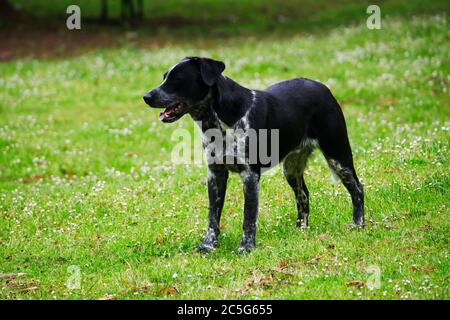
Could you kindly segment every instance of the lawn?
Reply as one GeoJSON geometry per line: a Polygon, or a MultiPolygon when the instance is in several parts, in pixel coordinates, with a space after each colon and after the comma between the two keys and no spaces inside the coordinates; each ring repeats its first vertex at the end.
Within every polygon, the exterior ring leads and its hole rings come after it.
{"type": "MultiPolygon", "coordinates": [[[[154,47],[125,44],[111,48],[100,48],[68,58],[48,59],[16,59],[0,64],[0,274],[25,273],[14,279],[0,279],[0,299],[424,299],[449,299],[449,146],[450,117],[449,98],[450,58],[448,13],[450,8],[442,2],[430,3],[423,12],[418,4],[409,11],[400,11],[406,2],[396,1],[385,4],[397,14],[382,13],[382,30],[367,30],[365,6],[358,7],[347,0],[336,13],[330,5],[308,20],[300,22],[301,16],[290,17],[285,28],[291,31],[283,37],[283,29],[263,31],[263,22],[252,22],[244,33],[235,33],[235,25],[222,24],[228,36],[209,35],[197,38],[197,27],[193,27],[194,42],[185,38],[154,47]],[[358,174],[365,187],[367,227],[362,230],[350,229],[351,213],[350,197],[343,186],[332,182],[330,172],[319,151],[310,160],[305,179],[311,194],[310,228],[302,231],[295,227],[296,213],[293,195],[279,168],[262,179],[256,251],[249,254],[237,254],[241,233],[243,203],[242,186],[239,176],[231,176],[221,226],[220,246],[213,253],[201,254],[195,250],[206,229],[207,213],[206,165],[184,165],[171,162],[174,130],[182,127],[192,133],[197,130],[188,116],[169,126],[158,121],[158,112],[145,106],[141,95],[161,82],[163,73],[181,58],[194,55],[207,56],[226,62],[225,75],[250,88],[262,89],[275,82],[299,76],[318,80],[328,85],[342,106],[346,119],[358,174]],[[313,23],[327,20],[323,30],[313,23]],[[295,21],[305,28],[292,31],[295,21]],[[371,286],[379,275],[379,286],[371,286]],[[352,22],[345,24],[347,14],[352,22]]],[[[249,1],[233,2],[237,12],[246,12],[249,1]]],[[[145,43],[148,32],[138,31],[136,37],[145,43]]],[[[157,35],[157,39],[173,34],[166,30],[157,35]]]]}

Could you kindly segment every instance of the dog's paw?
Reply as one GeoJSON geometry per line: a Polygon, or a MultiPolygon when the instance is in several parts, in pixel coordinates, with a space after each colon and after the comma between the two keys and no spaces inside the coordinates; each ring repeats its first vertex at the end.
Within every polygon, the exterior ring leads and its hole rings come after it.
{"type": "Polygon", "coordinates": [[[247,243],[245,244],[241,244],[238,250],[239,255],[240,254],[244,253],[248,253],[254,250],[255,248],[255,244],[251,243],[247,243]]]}
{"type": "Polygon", "coordinates": [[[351,222],[349,225],[349,229],[352,230],[357,230],[364,229],[365,225],[363,221],[363,223],[359,223],[351,222]]]}
{"type": "Polygon", "coordinates": [[[213,250],[217,247],[217,243],[203,242],[197,246],[197,248],[200,252],[207,253],[212,251],[213,250]]]}
{"type": "Polygon", "coordinates": [[[298,228],[303,231],[304,230],[308,229],[309,227],[308,228],[308,223],[305,221],[301,219],[297,219],[296,222],[296,224],[297,228],[298,228]]]}

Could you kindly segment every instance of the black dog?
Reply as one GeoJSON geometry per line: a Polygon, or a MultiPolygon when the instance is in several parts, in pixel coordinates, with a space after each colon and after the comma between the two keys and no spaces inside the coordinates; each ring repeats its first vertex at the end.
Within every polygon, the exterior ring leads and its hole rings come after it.
{"type": "MultiPolygon", "coordinates": [[[[303,177],[307,159],[315,147],[319,147],[333,172],[339,177],[351,196],[353,207],[353,223],[360,227],[364,226],[364,199],[363,188],[355,172],[344,116],[338,103],[326,86],[313,80],[298,78],[278,83],[263,91],[251,90],[241,86],[232,80],[222,75],[225,66],[223,62],[213,60],[208,58],[188,57],[172,67],[164,76],[164,80],[162,84],[145,95],[143,100],[152,107],[166,107],[159,117],[162,122],[174,122],[187,113],[196,121],[201,124],[202,133],[212,129],[218,130],[225,136],[226,131],[244,131],[264,129],[278,130],[279,138],[278,159],[283,161],[285,177],[295,193],[298,213],[297,226],[302,227],[308,226],[309,205],[309,193],[303,177]]],[[[259,182],[261,173],[266,167],[275,165],[277,161],[273,161],[267,165],[260,162],[249,163],[247,155],[244,162],[216,161],[208,162],[209,223],[206,237],[199,248],[204,251],[209,251],[218,245],[219,224],[225,196],[228,175],[229,171],[238,172],[243,180],[245,201],[244,208],[243,236],[239,250],[248,251],[254,248],[258,207],[259,182]]],[[[206,150],[215,142],[211,139],[203,143],[206,150]]],[[[223,153],[214,157],[226,157],[223,153]]],[[[245,145],[246,155],[250,148],[245,145]]],[[[248,136],[244,142],[249,143],[248,136]]]]}

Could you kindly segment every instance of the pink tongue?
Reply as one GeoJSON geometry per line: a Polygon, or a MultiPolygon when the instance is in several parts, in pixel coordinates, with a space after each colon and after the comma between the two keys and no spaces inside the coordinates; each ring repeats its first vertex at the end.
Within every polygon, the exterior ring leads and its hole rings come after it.
{"type": "Polygon", "coordinates": [[[159,120],[161,121],[165,119],[166,117],[166,116],[165,112],[161,112],[159,115],[159,120]]]}
{"type": "Polygon", "coordinates": [[[159,114],[159,120],[162,121],[174,115],[175,114],[176,116],[176,111],[178,106],[173,106],[175,107],[170,107],[165,110],[159,114]]]}
{"type": "Polygon", "coordinates": [[[165,110],[165,111],[160,113],[159,116],[159,120],[162,121],[167,118],[173,115],[174,111],[173,109],[168,109],[170,110],[165,110]]]}

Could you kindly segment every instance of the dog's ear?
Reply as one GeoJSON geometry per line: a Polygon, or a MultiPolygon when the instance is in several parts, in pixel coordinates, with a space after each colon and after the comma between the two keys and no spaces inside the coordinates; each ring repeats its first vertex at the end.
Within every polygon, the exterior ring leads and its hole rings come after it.
{"type": "Polygon", "coordinates": [[[210,87],[214,85],[221,74],[225,68],[225,64],[222,62],[207,58],[199,58],[200,66],[200,70],[202,78],[206,85],[210,87]]]}

